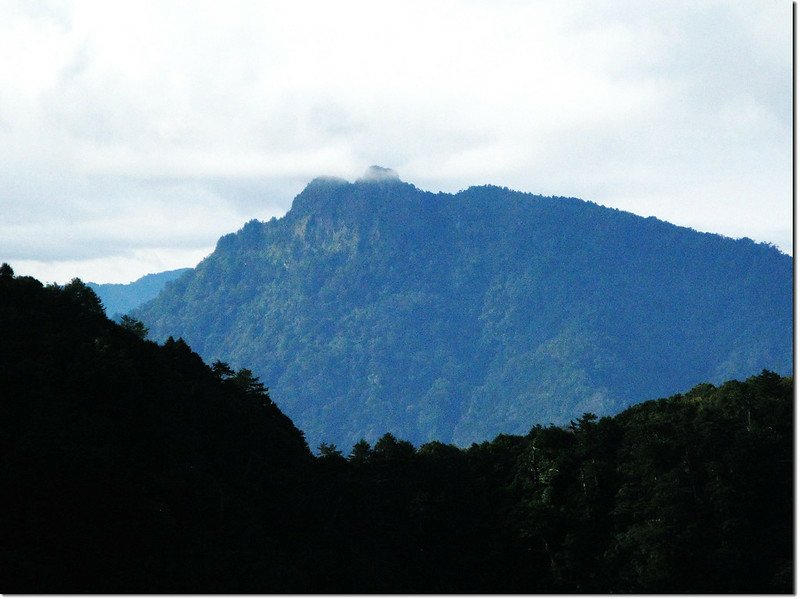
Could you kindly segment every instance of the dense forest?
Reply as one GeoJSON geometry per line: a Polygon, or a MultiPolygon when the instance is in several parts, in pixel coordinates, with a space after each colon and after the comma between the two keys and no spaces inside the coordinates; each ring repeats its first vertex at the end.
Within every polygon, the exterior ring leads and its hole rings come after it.
{"type": "Polygon", "coordinates": [[[247,223],[239,232],[221,237],[214,252],[193,270],[168,285],[159,297],[132,314],[150,327],[153,340],[182,336],[206,361],[222,360],[237,368],[248,367],[274,388],[274,400],[305,432],[312,448],[324,441],[348,448],[363,437],[373,444],[387,429],[417,445],[433,440],[466,445],[505,433],[524,434],[533,422],[563,424],[584,411],[608,416],[644,399],[654,399],[707,381],[717,384],[768,369],[783,374],[792,373],[792,259],[771,246],[704,233],[571,198],[541,197],[492,186],[470,188],[457,194],[430,194],[381,171],[381,176],[349,183],[339,179],[318,179],[309,184],[282,219],[247,223]]]}
{"type": "Polygon", "coordinates": [[[793,593],[793,379],[767,371],[742,381],[698,385],[686,394],[640,403],[611,418],[576,412],[567,426],[541,425],[531,412],[527,434],[505,435],[463,448],[435,441],[416,446],[386,431],[373,443],[362,440],[345,450],[323,443],[312,456],[299,429],[276,407],[264,385],[247,368],[234,369],[221,361],[207,366],[182,339],[148,342],[146,325],[130,317],[117,324],[107,318],[97,294],[77,279],[64,286],[47,285],[0,267],[0,442],[2,446],[0,534],[0,593],[241,592],[526,592],[793,593]]]}

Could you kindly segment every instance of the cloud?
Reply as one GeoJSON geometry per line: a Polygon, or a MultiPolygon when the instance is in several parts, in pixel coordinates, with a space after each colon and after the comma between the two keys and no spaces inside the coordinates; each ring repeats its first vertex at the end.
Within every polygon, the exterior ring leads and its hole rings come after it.
{"type": "Polygon", "coordinates": [[[791,3],[705,1],[701,2],[477,2],[454,0],[378,5],[368,2],[102,2],[4,3],[0,9],[0,179],[0,258],[73,265],[78,275],[91,263],[98,280],[136,279],[156,263],[151,258],[134,266],[142,251],[163,253],[168,268],[183,266],[188,248],[212,248],[217,238],[248,220],[282,214],[306,182],[321,174],[356,179],[370,163],[390,165],[406,180],[426,189],[451,191],[489,182],[538,193],[575,196],[712,231],[770,241],[788,251],[791,240],[791,3]],[[105,272],[97,271],[104,256],[112,257],[105,272]]]}
{"type": "Polygon", "coordinates": [[[194,249],[155,246],[144,249],[127,249],[123,255],[110,255],[97,258],[91,258],[43,260],[17,260],[12,263],[16,275],[32,276],[43,282],[64,284],[80,274],[79,278],[86,282],[130,282],[130,278],[120,278],[108,277],[109,273],[143,272],[154,273],[175,269],[174,264],[195,265],[212,251],[213,247],[194,249]]]}

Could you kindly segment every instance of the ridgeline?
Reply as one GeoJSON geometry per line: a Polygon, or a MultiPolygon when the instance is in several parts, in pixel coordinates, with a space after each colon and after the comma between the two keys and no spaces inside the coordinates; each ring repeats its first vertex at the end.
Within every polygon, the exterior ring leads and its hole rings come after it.
{"type": "Polygon", "coordinates": [[[400,180],[393,171],[375,167],[355,183],[326,177],[311,181],[282,219],[247,223],[239,232],[221,237],[213,254],[133,314],[149,327],[155,340],[181,336],[207,361],[219,360],[250,369],[273,386],[275,402],[304,430],[313,448],[323,441],[347,448],[363,437],[372,443],[387,430],[418,444],[434,440],[465,446],[503,433],[524,434],[534,422],[564,424],[581,412],[612,415],[643,399],[661,397],[703,382],[719,383],[767,369],[784,374],[792,373],[792,259],[771,246],[704,233],[571,198],[543,197],[490,186],[470,188],[456,194],[428,193],[400,180]]]}

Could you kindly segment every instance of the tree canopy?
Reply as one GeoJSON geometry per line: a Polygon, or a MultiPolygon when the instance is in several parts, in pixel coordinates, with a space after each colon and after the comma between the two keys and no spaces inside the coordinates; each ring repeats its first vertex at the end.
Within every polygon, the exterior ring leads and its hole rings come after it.
{"type": "Polygon", "coordinates": [[[525,434],[506,434],[463,448],[433,440],[418,447],[388,431],[373,444],[359,439],[347,456],[332,443],[320,443],[319,457],[312,456],[302,434],[271,400],[267,389],[251,371],[219,362],[208,367],[183,339],[168,338],[161,346],[107,319],[96,296],[77,279],[62,287],[16,276],[4,265],[0,270],[0,540],[0,592],[31,593],[792,593],[794,582],[793,532],[794,422],[793,379],[768,371],[741,381],[698,385],[687,393],[637,404],[613,417],[575,412],[566,426],[536,424],[525,434]]]}

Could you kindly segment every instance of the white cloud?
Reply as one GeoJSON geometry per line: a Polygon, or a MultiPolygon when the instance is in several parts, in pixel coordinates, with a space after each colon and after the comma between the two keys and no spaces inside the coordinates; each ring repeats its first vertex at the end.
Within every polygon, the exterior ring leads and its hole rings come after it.
{"type": "Polygon", "coordinates": [[[171,269],[181,252],[212,248],[217,238],[249,220],[282,213],[305,182],[322,173],[356,179],[370,163],[389,166],[422,188],[451,191],[488,182],[538,193],[575,196],[719,233],[770,241],[789,251],[791,242],[791,10],[790,2],[648,1],[481,2],[452,0],[391,5],[368,2],[7,2],[0,5],[0,204],[0,259],[27,260],[45,273],[48,262],[59,258],[58,272],[74,266],[76,275],[110,281],[138,277],[156,265],[152,252],[162,252],[171,269]]]}
{"type": "Polygon", "coordinates": [[[45,283],[55,282],[61,284],[69,281],[80,273],[80,277],[84,282],[127,283],[139,276],[131,278],[130,273],[140,272],[149,273],[161,272],[196,264],[213,251],[213,246],[188,249],[156,246],[144,249],[127,250],[124,255],[110,255],[99,258],[55,260],[17,260],[12,263],[16,275],[32,276],[45,283]],[[115,276],[115,273],[122,273],[122,276],[115,276]]]}

